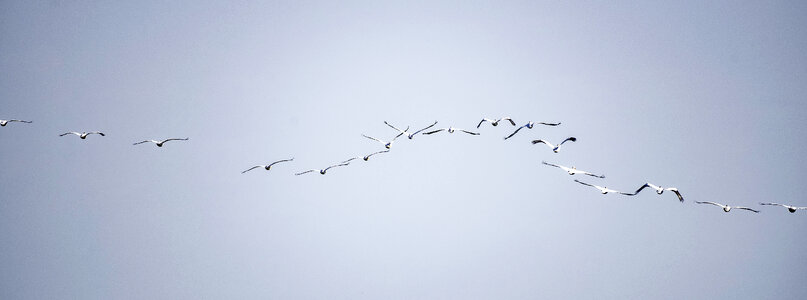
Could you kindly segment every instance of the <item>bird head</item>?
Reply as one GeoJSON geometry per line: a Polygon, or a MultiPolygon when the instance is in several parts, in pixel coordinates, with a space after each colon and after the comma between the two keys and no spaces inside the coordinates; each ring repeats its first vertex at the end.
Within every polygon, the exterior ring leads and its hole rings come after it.
{"type": "Polygon", "coordinates": [[[493,121],[495,122],[491,122],[492,127],[493,126],[497,126],[499,122],[500,121],[493,121]]]}
{"type": "Polygon", "coordinates": [[[730,206],[726,206],[722,209],[726,212],[728,212],[732,209],[731,208],[730,206]]]}
{"type": "Polygon", "coordinates": [[[535,123],[533,122],[528,122],[526,125],[526,126],[528,129],[532,129],[533,128],[535,123]]]}
{"type": "Polygon", "coordinates": [[[793,207],[787,207],[789,212],[794,213],[796,212],[796,209],[793,207]]]}
{"type": "Polygon", "coordinates": [[[266,171],[267,170],[270,170],[271,166],[272,165],[268,165],[264,167],[266,171]]]}
{"type": "Polygon", "coordinates": [[[364,156],[363,159],[364,161],[368,161],[369,159],[369,154],[368,156],[364,156]]]}
{"type": "Polygon", "coordinates": [[[391,147],[392,142],[388,142],[390,143],[386,143],[385,146],[386,149],[390,149],[391,147]]]}
{"type": "Polygon", "coordinates": [[[320,174],[322,174],[322,175],[326,174],[326,170],[322,169],[324,170],[320,170],[320,174]]]}

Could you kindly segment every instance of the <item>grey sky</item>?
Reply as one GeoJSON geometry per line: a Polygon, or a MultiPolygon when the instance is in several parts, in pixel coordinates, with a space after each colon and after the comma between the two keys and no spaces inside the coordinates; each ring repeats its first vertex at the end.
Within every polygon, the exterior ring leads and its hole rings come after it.
{"type": "Polygon", "coordinates": [[[667,4],[636,2],[462,2],[408,1],[399,3],[307,1],[283,3],[240,1],[236,4],[199,1],[104,3],[89,1],[2,1],[0,9],[0,119],[31,119],[33,124],[12,124],[0,129],[0,299],[90,298],[429,299],[531,299],[540,298],[799,299],[807,292],[807,243],[803,242],[807,214],[768,206],[759,214],[694,204],[696,200],[750,206],[769,201],[807,206],[803,195],[807,82],[807,3],[796,1],[677,1],[667,4]],[[321,175],[291,175],[383,149],[360,134],[390,139],[395,133],[382,122],[415,129],[439,120],[437,127],[473,128],[482,117],[512,116],[520,125],[529,121],[563,122],[562,126],[529,129],[504,142],[510,125],[480,127],[481,136],[437,134],[396,141],[390,152],[321,175]],[[574,178],[618,189],[633,190],[646,181],[679,188],[687,201],[680,205],[673,194],[604,195],[573,182],[574,178]],[[607,175],[605,179],[573,177],[540,164],[544,160],[607,175]],[[569,136],[578,137],[558,154],[528,141],[539,138],[557,142],[569,136]],[[292,157],[294,162],[240,175],[246,167],[292,157]],[[190,137],[161,148],[133,141],[190,137]],[[57,137],[65,131],[107,132],[107,137],[57,137]]]}

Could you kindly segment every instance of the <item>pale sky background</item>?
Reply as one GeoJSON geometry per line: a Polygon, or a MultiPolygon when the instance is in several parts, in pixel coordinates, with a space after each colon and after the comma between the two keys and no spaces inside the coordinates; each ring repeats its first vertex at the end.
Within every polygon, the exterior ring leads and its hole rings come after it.
{"type": "Polygon", "coordinates": [[[362,2],[140,1],[1,1],[0,6],[0,119],[30,119],[34,124],[14,123],[0,129],[0,299],[533,299],[538,298],[803,299],[807,293],[807,213],[756,205],[769,201],[805,206],[807,102],[807,1],[759,1],[581,2],[409,1],[397,3],[362,2]],[[439,120],[438,127],[473,128],[482,117],[511,116],[520,124],[532,121],[562,122],[561,127],[535,127],[503,142],[512,126],[481,127],[479,136],[440,134],[396,142],[391,152],[320,174],[292,175],[383,149],[360,134],[389,138],[395,134],[382,121],[415,129],[439,120]],[[630,192],[646,181],[679,188],[687,201],[681,205],[673,194],[605,195],[573,182],[574,178],[630,192]],[[540,163],[544,160],[607,175],[605,179],[574,177],[540,163]],[[556,154],[529,141],[540,137],[556,142],[569,136],[579,138],[556,154]],[[761,208],[759,214],[694,204],[698,200],[761,208]],[[188,142],[131,146],[134,141],[189,136],[188,142]],[[295,162],[241,174],[246,167],[292,157],[295,162]],[[107,132],[107,137],[57,137],[65,131],[107,132]]]}

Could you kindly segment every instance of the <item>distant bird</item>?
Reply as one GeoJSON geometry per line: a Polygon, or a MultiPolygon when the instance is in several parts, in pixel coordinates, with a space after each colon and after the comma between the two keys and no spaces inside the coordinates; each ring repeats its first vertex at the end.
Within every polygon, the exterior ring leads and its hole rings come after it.
{"type": "Polygon", "coordinates": [[[709,204],[721,207],[725,212],[729,212],[732,209],[741,209],[751,211],[755,213],[759,213],[759,211],[746,207],[735,206],[735,207],[730,206],[708,201],[702,201],[704,202],[699,201],[695,201],[695,203],[700,204],[709,204]]]}
{"type": "Polygon", "coordinates": [[[390,141],[384,141],[380,139],[372,137],[363,134],[361,135],[369,139],[374,140],[382,144],[383,144],[386,149],[390,149],[392,144],[396,139],[402,135],[403,134],[399,134],[394,138],[390,141]]]}
{"type": "Polygon", "coordinates": [[[413,139],[414,136],[421,132],[430,128],[434,126],[439,122],[437,121],[436,121],[432,124],[424,128],[414,132],[408,132],[408,126],[406,130],[401,130],[397,128],[385,121],[384,122],[385,124],[397,131],[402,135],[406,135],[408,139],[413,139]]]}
{"type": "Polygon", "coordinates": [[[533,140],[532,143],[533,144],[543,143],[544,144],[551,148],[554,153],[558,153],[561,146],[563,144],[568,141],[575,142],[578,140],[574,137],[569,137],[560,143],[556,145],[554,145],[546,141],[542,140],[533,140]]]}
{"type": "Polygon", "coordinates": [[[542,162],[543,164],[559,168],[565,171],[570,175],[580,174],[601,178],[605,178],[605,176],[603,175],[598,175],[588,172],[576,169],[574,166],[570,168],[565,166],[557,165],[543,161],[542,162]]]}
{"type": "Polygon", "coordinates": [[[797,207],[783,204],[775,203],[759,203],[760,205],[764,205],[781,206],[787,208],[789,212],[794,213],[798,210],[807,210],[807,207],[797,207]]]}
{"type": "Polygon", "coordinates": [[[97,134],[103,136],[105,136],[105,134],[101,132],[96,132],[83,132],[82,133],[76,132],[69,132],[61,134],[58,136],[63,136],[71,134],[78,136],[82,139],[86,139],[88,135],[93,134],[97,134]]]}
{"type": "Polygon", "coordinates": [[[593,187],[599,190],[602,194],[615,193],[616,193],[628,196],[634,196],[635,194],[621,192],[596,185],[589,184],[575,179],[574,181],[576,182],[584,185],[593,187]]]}
{"type": "Polygon", "coordinates": [[[28,121],[13,119],[9,120],[0,120],[0,126],[5,126],[10,122],[15,122],[28,123],[32,123],[32,121],[28,121]]]}
{"type": "Polygon", "coordinates": [[[484,122],[488,122],[493,126],[497,126],[499,122],[505,120],[509,121],[512,125],[512,126],[516,126],[516,124],[511,118],[507,117],[505,117],[498,119],[494,119],[484,118],[478,123],[477,128],[481,128],[480,127],[484,122]]]}
{"type": "Polygon", "coordinates": [[[462,129],[451,127],[447,127],[449,128],[443,128],[428,132],[422,133],[425,135],[430,135],[439,132],[443,131],[447,131],[449,133],[453,133],[456,131],[460,131],[468,134],[475,135],[479,135],[480,133],[473,132],[462,129]]]}
{"type": "Polygon", "coordinates": [[[672,187],[668,188],[664,188],[653,184],[651,183],[647,183],[643,185],[633,194],[637,194],[643,189],[648,187],[654,189],[658,195],[662,195],[665,190],[668,191],[675,193],[678,198],[680,202],[684,202],[684,200],[677,188],[672,187]]]}
{"type": "Polygon", "coordinates": [[[293,161],[295,159],[293,158],[289,159],[286,159],[273,162],[267,165],[257,165],[246,170],[241,172],[243,174],[254,169],[259,168],[263,168],[268,171],[269,170],[270,170],[272,166],[278,163],[285,162],[293,161]]]}
{"type": "Polygon", "coordinates": [[[391,150],[382,150],[384,151],[380,151],[369,154],[364,156],[363,159],[364,161],[368,161],[371,156],[382,153],[386,153],[390,151],[391,150]]]}
{"type": "Polygon", "coordinates": [[[171,138],[164,140],[160,141],[154,140],[146,140],[132,144],[135,145],[141,144],[149,142],[154,143],[159,147],[162,147],[165,142],[177,140],[182,141],[186,141],[190,139],[188,138],[183,138],[185,139],[177,138],[171,138]]]}
{"type": "MultiPolygon", "coordinates": [[[[319,173],[323,175],[325,175],[328,170],[332,168],[349,165],[349,163],[341,163],[339,164],[330,166],[324,169],[319,170],[319,173]]],[[[312,170],[308,170],[300,173],[296,173],[297,176],[312,172],[316,171],[318,170],[313,169],[312,170]]]]}
{"type": "MultiPolygon", "coordinates": [[[[507,140],[513,136],[522,129],[525,128],[532,129],[536,123],[531,121],[526,124],[518,128],[512,133],[503,139],[507,140]]],[[[557,126],[561,124],[560,122],[556,123],[550,123],[540,122],[536,124],[539,124],[549,126],[557,126]]]]}

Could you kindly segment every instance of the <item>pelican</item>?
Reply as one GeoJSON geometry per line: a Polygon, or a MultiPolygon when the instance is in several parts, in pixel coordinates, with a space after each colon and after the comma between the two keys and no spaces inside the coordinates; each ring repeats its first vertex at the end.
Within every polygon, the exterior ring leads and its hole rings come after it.
{"type": "Polygon", "coordinates": [[[456,131],[460,131],[468,134],[475,135],[479,135],[480,133],[473,132],[462,129],[451,127],[447,127],[449,128],[443,128],[428,132],[422,133],[425,135],[430,135],[439,132],[443,131],[447,131],[449,133],[453,133],[456,131]]]}
{"type": "Polygon", "coordinates": [[[78,136],[82,139],[86,139],[88,135],[93,134],[97,134],[101,136],[105,136],[105,134],[101,132],[96,132],[82,132],[81,133],[77,132],[69,132],[58,135],[61,136],[59,137],[71,134],[78,136]]]}
{"type": "Polygon", "coordinates": [[[437,121],[436,121],[432,124],[424,128],[419,130],[412,133],[408,132],[408,126],[406,130],[401,130],[397,128],[385,121],[384,122],[385,124],[397,131],[400,132],[400,135],[406,135],[409,139],[413,139],[413,137],[417,134],[434,126],[439,122],[437,121]]]}
{"type": "Polygon", "coordinates": [[[533,139],[532,144],[542,143],[546,145],[552,149],[554,153],[558,153],[559,150],[562,144],[568,141],[575,142],[577,139],[574,137],[569,137],[560,143],[556,145],[552,145],[552,144],[546,141],[542,140],[534,140],[533,139]]]}
{"type": "Polygon", "coordinates": [[[259,168],[263,168],[268,171],[269,170],[270,170],[272,166],[278,163],[285,162],[293,161],[295,159],[293,158],[289,159],[286,159],[273,162],[267,165],[257,165],[246,170],[241,172],[243,174],[254,169],[259,168]]]}
{"type": "Polygon", "coordinates": [[[154,143],[159,147],[162,147],[165,142],[176,140],[186,141],[190,139],[188,138],[183,138],[185,139],[177,138],[171,138],[164,140],[160,141],[154,140],[146,140],[132,144],[135,145],[141,144],[149,142],[154,143]]]}
{"type": "Polygon", "coordinates": [[[498,119],[494,119],[484,118],[478,123],[477,128],[481,128],[480,127],[484,122],[488,122],[493,126],[497,126],[499,122],[505,120],[509,121],[512,125],[512,126],[516,126],[516,123],[509,117],[505,117],[498,119]]]}
{"type": "Polygon", "coordinates": [[[732,209],[741,209],[751,211],[755,213],[759,213],[759,211],[746,207],[735,206],[735,207],[730,206],[708,201],[702,201],[704,202],[699,201],[695,201],[695,203],[702,204],[709,204],[717,206],[723,208],[724,212],[728,212],[732,209]]]}
{"type": "Polygon", "coordinates": [[[402,135],[402,134],[397,135],[397,136],[390,141],[384,141],[377,138],[371,137],[363,134],[361,135],[369,139],[374,140],[382,144],[383,144],[386,149],[390,149],[392,144],[398,137],[402,135]]]}
{"type": "Polygon", "coordinates": [[[364,156],[363,159],[364,161],[368,161],[371,156],[382,153],[386,153],[390,151],[391,150],[382,150],[384,151],[380,151],[369,154],[364,156]]]}
{"type": "Polygon", "coordinates": [[[654,189],[658,195],[662,195],[665,190],[668,191],[675,193],[678,198],[680,202],[684,202],[684,200],[677,188],[672,187],[668,188],[664,188],[653,184],[651,183],[647,183],[643,185],[633,194],[637,194],[642,190],[647,187],[654,189]]]}
{"type": "Polygon", "coordinates": [[[575,179],[574,181],[576,182],[584,185],[593,187],[599,190],[602,194],[615,193],[616,193],[628,196],[633,196],[636,194],[626,193],[610,189],[606,188],[608,187],[603,187],[586,183],[575,179]]]}
{"type": "Polygon", "coordinates": [[[513,136],[522,129],[525,128],[531,129],[533,128],[535,124],[539,124],[549,126],[557,126],[561,124],[560,122],[556,123],[550,123],[540,122],[536,123],[531,121],[518,128],[512,133],[503,139],[508,139],[513,136]]]}
{"type": "Polygon", "coordinates": [[[28,121],[13,119],[9,120],[0,120],[0,126],[5,126],[10,122],[15,122],[28,123],[32,123],[32,121],[28,121]]]}
{"type": "MultiPolygon", "coordinates": [[[[341,163],[339,164],[330,166],[324,169],[319,170],[319,173],[323,175],[325,175],[327,171],[328,170],[335,167],[346,166],[350,164],[348,163],[341,163]]],[[[309,170],[302,172],[294,174],[297,175],[297,176],[312,172],[317,171],[318,170],[313,169],[311,170],[309,170]]]]}
{"type": "Polygon", "coordinates": [[[574,166],[570,168],[565,166],[557,165],[543,161],[542,162],[543,164],[559,168],[565,171],[570,175],[580,174],[601,178],[605,178],[605,176],[603,175],[598,175],[588,172],[579,170],[574,167],[574,166]]]}
{"type": "Polygon", "coordinates": [[[775,203],[758,203],[761,205],[766,205],[781,206],[787,208],[789,212],[794,213],[798,210],[807,210],[807,207],[797,207],[783,204],[775,203]]]}

